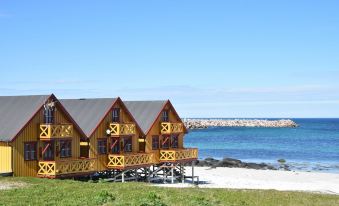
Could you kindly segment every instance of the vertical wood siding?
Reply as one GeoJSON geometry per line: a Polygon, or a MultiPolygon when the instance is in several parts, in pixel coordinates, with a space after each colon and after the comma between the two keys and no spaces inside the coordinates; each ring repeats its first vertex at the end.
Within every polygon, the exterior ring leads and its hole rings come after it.
{"type": "MultiPolygon", "coordinates": [[[[152,136],[156,135],[160,137],[161,140],[161,131],[160,133],[162,115],[160,115],[156,120],[154,125],[153,126],[150,130],[146,137],[146,150],[145,148],[146,153],[153,152],[155,152],[155,159],[158,163],[160,154],[159,155],[159,150],[152,150],[152,136]]],[[[172,109],[168,103],[164,108],[164,110],[169,110],[169,121],[173,123],[182,123],[181,119],[178,119],[174,112],[173,111],[173,107],[172,109]]],[[[181,133],[178,138],[179,138],[178,144],[179,142],[178,148],[184,148],[183,145],[183,143],[184,133],[181,133]]]]}
{"type": "MultiPolygon", "coordinates": [[[[111,149],[109,148],[111,139],[106,133],[106,131],[109,127],[109,124],[112,123],[113,108],[108,113],[95,131],[90,138],[90,158],[96,158],[98,159],[96,165],[97,172],[98,171],[102,171],[107,170],[108,158],[108,154],[98,154],[97,147],[97,143],[99,138],[106,138],[107,140],[107,150],[111,149]]],[[[136,124],[132,120],[131,116],[129,116],[128,112],[124,110],[119,101],[112,107],[115,108],[119,108],[121,109],[120,114],[121,122],[124,123],[132,123],[136,124]]],[[[132,138],[132,151],[137,153],[139,149],[138,140],[140,133],[141,132],[137,129],[135,134],[132,138]]]]}
{"type": "MultiPolygon", "coordinates": [[[[42,159],[39,154],[39,148],[43,146],[41,141],[39,141],[40,130],[39,127],[43,122],[43,107],[39,111],[26,126],[12,143],[13,147],[13,168],[14,176],[33,176],[33,177],[37,176],[38,166],[38,161],[42,159]],[[37,142],[37,160],[33,161],[24,161],[24,142],[37,142]]],[[[55,161],[62,159],[63,160],[71,159],[75,159],[80,157],[80,136],[79,131],[77,131],[75,127],[73,127],[72,148],[72,157],[68,158],[60,158],[60,154],[58,157],[55,157],[55,161]]],[[[56,104],[55,119],[55,124],[67,123],[71,123],[71,122],[66,115],[62,113],[60,109],[58,104],[56,104]]],[[[54,154],[56,154],[55,147],[54,149],[54,154]]]]}
{"type": "Polygon", "coordinates": [[[9,145],[5,142],[0,142],[0,174],[3,173],[11,173],[12,171],[12,150],[10,145],[9,145]]]}

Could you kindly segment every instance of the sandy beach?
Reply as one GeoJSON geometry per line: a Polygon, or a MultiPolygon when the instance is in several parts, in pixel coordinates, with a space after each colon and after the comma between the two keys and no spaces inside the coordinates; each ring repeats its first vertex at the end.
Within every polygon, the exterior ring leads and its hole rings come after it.
{"type": "MultiPolygon", "coordinates": [[[[282,191],[303,191],[320,193],[333,194],[339,195],[339,174],[328,173],[310,172],[277,171],[275,170],[260,170],[237,168],[216,168],[212,169],[208,167],[194,167],[195,175],[199,176],[200,183],[198,187],[203,188],[222,188],[245,189],[272,189],[282,191]]],[[[192,185],[190,184],[175,183],[177,184],[165,184],[161,186],[176,187],[192,187],[192,185]]],[[[191,175],[191,167],[186,167],[186,175],[191,175]]]]}

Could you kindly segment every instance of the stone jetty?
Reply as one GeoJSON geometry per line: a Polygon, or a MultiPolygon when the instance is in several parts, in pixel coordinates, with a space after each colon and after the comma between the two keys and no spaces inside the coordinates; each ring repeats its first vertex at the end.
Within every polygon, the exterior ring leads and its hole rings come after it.
{"type": "MultiPolygon", "coordinates": [[[[239,168],[244,168],[262,170],[289,170],[288,166],[282,167],[276,167],[272,165],[264,163],[257,163],[243,162],[240,160],[226,157],[221,160],[218,160],[210,157],[203,160],[196,160],[194,164],[195,164],[195,166],[205,167],[209,167],[213,168],[220,167],[239,168]]],[[[192,164],[187,162],[186,166],[190,166],[192,164]]]]}
{"type": "Polygon", "coordinates": [[[293,121],[289,119],[272,120],[258,119],[228,119],[230,120],[224,119],[183,119],[183,121],[185,125],[188,129],[202,129],[210,127],[266,127],[275,128],[294,127],[298,127],[298,124],[293,121]]]}

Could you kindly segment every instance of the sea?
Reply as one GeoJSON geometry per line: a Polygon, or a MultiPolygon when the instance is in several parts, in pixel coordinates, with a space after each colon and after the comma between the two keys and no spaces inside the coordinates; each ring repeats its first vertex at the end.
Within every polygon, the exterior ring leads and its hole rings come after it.
{"type": "Polygon", "coordinates": [[[279,167],[278,159],[284,159],[291,170],[298,171],[313,171],[322,172],[339,173],[339,119],[309,119],[291,118],[300,126],[296,128],[261,128],[239,127],[213,127],[205,129],[194,130],[190,130],[186,136],[184,141],[186,147],[195,147],[199,149],[199,159],[204,159],[208,157],[219,159],[226,157],[238,159],[245,162],[266,163],[279,167]]]}

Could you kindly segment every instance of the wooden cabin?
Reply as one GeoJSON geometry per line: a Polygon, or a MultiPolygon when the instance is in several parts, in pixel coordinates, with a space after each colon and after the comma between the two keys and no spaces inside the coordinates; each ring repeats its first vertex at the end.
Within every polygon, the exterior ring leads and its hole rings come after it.
{"type": "Polygon", "coordinates": [[[154,156],[152,152],[147,153],[139,148],[139,142],[144,142],[142,130],[137,123],[120,98],[98,98],[94,99],[65,99],[61,100],[62,103],[82,129],[87,137],[81,140],[81,153],[84,158],[98,158],[95,167],[97,171],[114,170],[126,170],[134,168],[138,168],[147,167],[154,164],[154,156]]]}
{"type": "Polygon", "coordinates": [[[49,95],[13,96],[0,96],[0,174],[5,175],[12,174],[15,176],[24,176],[57,178],[69,176],[86,175],[94,172],[95,159],[85,158],[80,158],[80,139],[85,135],[77,124],[63,106],[53,94],[49,95]]]}
{"type": "Polygon", "coordinates": [[[141,149],[147,153],[154,152],[155,154],[155,161],[158,163],[182,163],[197,160],[198,154],[198,150],[195,148],[184,148],[184,137],[187,131],[182,121],[170,101],[166,100],[167,101],[123,101],[136,120],[145,135],[145,144],[143,144],[141,149]]]}

